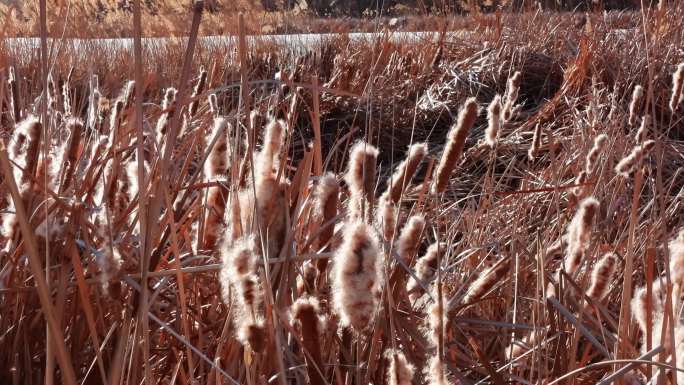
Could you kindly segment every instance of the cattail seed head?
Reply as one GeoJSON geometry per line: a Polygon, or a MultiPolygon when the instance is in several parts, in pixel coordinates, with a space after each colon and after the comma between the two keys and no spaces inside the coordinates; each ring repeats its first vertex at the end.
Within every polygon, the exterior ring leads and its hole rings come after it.
{"type": "Polygon", "coordinates": [[[410,183],[417,169],[427,152],[428,146],[424,143],[417,143],[410,146],[408,152],[406,159],[399,164],[396,169],[391,178],[391,183],[389,187],[390,197],[394,203],[398,203],[404,190],[410,183]]]}
{"type": "Polygon", "coordinates": [[[541,125],[538,123],[535,127],[533,135],[532,142],[530,148],[528,152],[528,157],[530,161],[534,161],[541,147],[542,139],[542,132],[541,125]]]}
{"type": "Polygon", "coordinates": [[[348,207],[350,219],[357,219],[364,218],[366,213],[369,211],[367,207],[372,200],[376,171],[376,164],[378,153],[377,148],[365,142],[359,141],[351,148],[348,169],[344,177],[350,191],[350,195],[348,207]]]}
{"type": "Polygon", "coordinates": [[[503,120],[507,122],[514,117],[517,112],[516,104],[518,97],[522,76],[520,71],[516,71],[509,79],[507,83],[506,97],[506,101],[503,108],[503,120]]]}
{"type": "Polygon", "coordinates": [[[453,383],[447,379],[447,375],[445,371],[446,369],[442,361],[439,357],[435,355],[430,358],[427,365],[424,370],[426,379],[430,385],[450,385],[453,383]]]}
{"type": "Polygon", "coordinates": [[[597,161],[599,157],[604,149],[608,138],[606,134],[600,134],[594,139],[594,143],[592,148],[587,155],[586,159],[585,168],[587,174],[592,174],[596,166],[597,161]]]}
{"type": "Polygon", "coordinates": [[[389,385],[411,385],[414,373],[414,367],[407,360],[405,356],[401,351],[389,349],[385,352],[385,356],[389,359],[390,363],[388,370],[389,385]]]}
{"type": "Polygon", "coordinates": [[[264,141],[262,149],[259,153],[256,162],[256,182],[260,179],[273,177],[274,173],[274,169],[278,167],[277,160],[280,154],[284,139],[286,123],[283,121],[272,118],[267,125],[264,137],[264,141]]]}
{"type": "Polygon", "coordinates": [[[648,115],[644,115],[642,119],[641,124],[635,136],[635,141],[637,145],[640,144],[644,143],[647,139],[648,135],[648,127],[650,123],[650,115],[646,114],[648,115]]]}
{"type": "Polygon", "coordinates": [[[566,254],[563,263],[563,268],[567,274],[574,274],[577,270],[580,264],[584,252],[589,246],[591,231],[593,220],[599,209],[599,202],[593,197],[588,197],[581,202],[578,210],[568,226],[566,234],[567,245],[566,254]]]}
{"type": "Polygon", "coordinates": [[[471,284],[463,299],[462,303],[469,304],[480,299],[484,295],[491,289],[508,273],[510,264],[507,260],[502,259],[486,270],[471,284]]]}
{"type": "Polygon", "coordinates": [[[681,287],[684,286],[684,229],[681,229],[676,236],[669,242],[668,247],[670,255],[670,271],[672,283],[681,287]]]}
{"type": "Polygon", "coordinates": [[[373,229],[368,225],[362,222],[354,222],[345,224],[343,241],[336,253],[335,257],[332,286],[333,290],[333,300],[336,308],[341,318],[341,323],[345,326],[349,325],[358,331],[364,330],[372,320],[378,303],[377,298],[369,293],[376,291],[380,283],[379,266],[381,261],[379,248],[373,229]]]}
{"type": "Polygon", "coordinates": [[[432,346],[439,349],[440,340],[443,339],[446,334],[447,326],[448,322],[446,309],[444,295],[441,296],[441,301],[439,300],[440,296],[439,292],[440,288],[438,284],[432,286],[432,296],[434,300],[427,309],[428,322],[427,329],[427,337],[432,346]]]}
{"type": "Polygon", "coordinates": [[[216,117],[220,114],[218,105],[217,94],[215,93],[210,93],[208,97],[208,103],[210,112],[212,116],[216,117]]]}
{"type": "Polygon", "coordinates": [[[636,121],[636,117],[638,113],[643,95],[644,91],[642,85],[636,85],[633,91],[631,101],[629,105],[629,117],[628,122],[630,126],[634,125],[636,121]]]}
{"type": "Polygon", "coordinates": [[[462,154],[469,131],[474,124],[478,114],[478,106],[475,98],[469,98],[465,103],[459,114],[457,122],[450,130],[447,136],[447,142],[437,168],[432,188],[432,194],[438,194],[444,192],[452,172],[462,154]]]}
{"type": "Polygon", "coordinates": [[[314,191],[315,201],[315,206],[314,213],[318,218],[318,222],[322,225],[328,224],[326,228],[321,231],[319,238],[319,246],[327,244],[334,234],[334,223],[327,224],[337,216],[339,196],[339,185],[335,176],[333,173],[325,173],[319,180],[314,191]]]}
{"type": "MultiPolygon", "coordinates": [[[[192,99],[198,97],[203,91],[206,84],[207,76],[207,71],[203,68],[200,69],[200,74],[193,90],[192,99]]],[[[198,100],[193,100],[190,104],[188,110],[189,116],[192,117],[195,115],[199,104],[198,100]]]]}
{"type": "Polygon", "coordinates": [[[502,107],[501,102],[501,97],[497,94],[489,105],[488,110],[488,125],[485,131],[485,140],[488,146],[492,148],[496,146],[497,141],[501,123],[501,111],[502,107]]]}
{"type": "MultiPolygon", "coordinates": [[[[650,306],[649,305],[647,286],[640,287],[636,290],[631,302],[631,307],[633,315],[639,326],[644,336],[647,334],[648,328],[648,315],[647,310],[651,308],[651,326],[655,326],[656,316],[660,314],[661,318],[664,311],[667,292],[666,277],[659,277],[651,283],[652,295],[650,306]]],[[[660,334],[658,329],[658,335],[660,334]]]]}
{"type": "Polygon", "coordinates": [[[376,226],[382,230],[382,237],[385,242],[391,242],[394,236],[396,224],[397,212],[397,205],[391,200],[387,194],[383,194],[378,201],[378,205],[376,209],[376,218],[375,216],[376,226]]]}
{"type": "Polygon", "coordinates": [[[616,255],[613,253],[606,253],[595,265],[591,275],[591,283],[586,295],[596,301],[599,301],[605,297],[607,293],[613,278],[616,269],[617,259],[616,255]]]}
{"type": "Polygon", "coordinates": [[[630,174],[639,166],[643,157],[647,155],[655,146],[655,140],[648,140],[639,145],[635,146],[629,155],[628,155],[618,162],[615,168],[615,172],[620,175],[626,178],[629,178],[630,174]]]}
{"type": "Polygon", "coordinates": [[[674,113],[677,109],[684,99],[684,94],[682,90],[684,83],[684,63],[680,63],[677,68],[673,74],[673,78],[672,93],[669,105],[670,106],[670,110],[674,113]]]}
{"type": "MultiPolygon", "coordinates": [[[[429,283],[428,281],[433,277],[438,266],[437,265],[440,255],[443,254],[446,249],[446,243],[442,242],[435,242],[429,246],[425,254],[417,260],[415,267],[415,273],[418,279],[425,284],[429,283]]],[[[407,290],[410,300],[414,303],[418,298],[421,287],[418,281],[412,276],[408,279],[407,290]]]]}
{"type": "Polygon", "coordinates": [[[403,228],[400,234],[397,245],[397,252],[403,261],[408,265],[413,257],[415,256],[421,243],[422,238],[422,234],[425,228],[425,218],[421,215],[413,215],[408,220],[406,224],[403,228]]]}

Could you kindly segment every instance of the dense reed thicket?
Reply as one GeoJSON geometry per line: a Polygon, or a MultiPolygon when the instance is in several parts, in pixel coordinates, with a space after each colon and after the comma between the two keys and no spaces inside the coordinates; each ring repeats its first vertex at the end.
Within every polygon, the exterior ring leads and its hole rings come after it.
{"type": "Polygon", "coordinates": [[[467,19],[478,33],[435,35],[429,40],[393,39],[389,33],[367,42],[339,36],[311,46],[303,53],[272,44],[198,46],[192,61],[192,79],[184,83],[179,58],[188,58],[180,41],[145,49],[143,84],[135,84],[130,51],[116,49],[91,51],[68,42],[54,45],[44,94],[38,53],[24,47],[4,45],[1,51],[0,123],[8,157],[1,156],[0,353],[0,377],[13,384],[59,383],[116,384],[162,383],[251,384],[411,384],[600,383],[620,377],[628,384],[680,382],[684,357],[682,303],[684,233],[682,216],[684,99],[681,95],[684,25],[684,6],[643,13],[589,14],[582,19],[540,13],[467,19]],[[136,121],[136,107],[142,107],[142,122],[136,121]]]}

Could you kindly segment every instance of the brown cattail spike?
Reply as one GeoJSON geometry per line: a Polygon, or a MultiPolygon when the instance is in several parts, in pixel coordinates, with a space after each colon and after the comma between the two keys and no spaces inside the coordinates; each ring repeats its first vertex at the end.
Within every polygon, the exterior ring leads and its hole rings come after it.
{"type": "MultiPolygon", "coordinates": [[[[207,71],[203,68],[200,69],[200,74],[196,83],[191,97],[195,99],[202,93],[206,84],[207,76],[207,71]]],[[[190,104],[188,110],[189,115],[191,118],[195,116],[198,108],[199,102],[198,100],[193,100],[190,104]]]]}
{"type": "Polygon", "coordinates": [[[522,76],[521,72],[517,71],[509,78],[507,85],[506,96],[505,94],[506,100],[503,109],[503,120],[507,122],[513,118],[516,114],[518,109],[516,106],[516,104],[518,97],[522,76]]]}
{"type": "Polygon", "coordinates": [[[568,244],[565,257],[563,263],[563,268],[567,274],[574,274],[577,270],[580,264],[584,252],[589,246],[591,231],[593,220],[597,213],[599,208],[599,202],[593,197],[589,197],[580,202],[580,207],[573,218],[567,229],[566,238],[568,244]]]}
{"type": "MultiPolygon", "coordinates": [[[[430,245],[424,255],[417,260],[415,267],[416,272],[415,273],[417,278],[425,284],[429,283],[428,281],[433,277],[435,272],[438,267],[437,265],[440,255],[443,254],[446,249],[446,243],[441,242],[437,242],[430,245]]],[[[412,302],[415,302],[418,298],[421,287],[419,282],[414,277],[410,277],[407,286],[407,291],[412,302]]]]}
{"type": "Polygon", "coordinates": [[[597,161],[599,157],[604,150],[608,137],[604,134],[600,134],[594,139],[594,143],[592,148],[587,155],[586,159],[585,168],[587,174],[592,174],[596,166],[597,161]]]}
{"type": "MultiPolygon", "coordinates": [[[[318,223],[322,226],[318,240],[319,249],[325,245],[326,250],[330,250],[330,242],[333,236],[335,224],[333,220],[337,217],[339,197],[339,186],[336,178],[333,173],[326,173],[320,178],[315,190],[314,194],[316,198],[315,208],[314,212],[318,219],[318,223]]],[[[328,259],[319,259],[316,264],[319,274],[323,274],[328,266],[328,259]]]]}
{"type": "Polygon", "coordinates": [[[463,299],[463,304],[469,304],[478,300],[497,284],[509,270],[509,261],[505,259],[499,261],[491,267],[482,272],[479,276],[470,286],[463,299]]]}
{"type": "Polygon", "coordinates": [[[677,109],[684,99],[684,94],[682,91],[684,84],[684,63],[680,63],[677,68],[673,74],[673,78],[672,93],[669,105],[671,111],[674,113],[677,109]]]}
{"type": "Polygon", "coordinates": [[[378,150],[373,146],[367,143],[359,141],[351,148],[348,169],[344,178],[350,190],[349,209],[349,217],[355,219],[364,218],[365,214],[369,211],[367,207],[372,200],[376,171],[376,163],[378,154],[378,150]]]}
{"type": "Polygon", "coordinates": [[[381,260],[377,242],[373,229],[368,225],[362,222],[352,222],[345,225],[343,241],[336,253],[332,283],[334,304],[341,318],[341,323],[345,326],[349,325],[358,331],[366,329],[374,316],[377,305],[377,298],[369,293],[376,291],[380,283],[379,264],[381,260]]]}
{"type": "Polygon", "coordinates": [[[407,360],[404,354],[397,350],[390,350],[385,351],[385,356],[389,359],[390,363],[388,370],[389,385],[411,385],[414,372],[414,367],[407,360]]]}
{"type": "Polygon", "coordinates": [[[488,112],[488,125],[485,131],[485,140],[487,144],[490,148],[494,148],[497,142],[501,124],[501,109],[502,111],[501,97],[497,94],[489,105],[487,112],[488,112]]]}
{"type": "Polygon", "coordinates": [[[475,98],[469,98],[460,112],[457,123],[451,128],[447,136],[447,142],[439,163],[437,167],[435,176],[431,191],[434,194],[439,194],[445,191],[449,179],[453,170],[462,154],[466,139],[470,130],[474,124],[478,114],[478,106],[475,98]]]}
{"type": "Polygon", "coordinates": [[[533,135],[532,142],[530,148],[528,152],[528,157],[530,161],[534,161],[541,147],[542,137],[542,132],[541,125],[538,123],[535,127],[533,135]]]}
{"type": "Polygon", "coordinates": [[[615,170],[616,173],[626,178],[629,178],[630,174],[639,166],[642,160],[655,146],[655,141],[651,140],[647,140],[640,145],[635,146],[629,155],[625,157],[616,165],[615,170]]]}
{"type": "Polygon", "coordinates": [[[397,253],[404,263],[408,265],[415,256],[421,243],[422,238],[422,234],[425,228],[425,218],[421,215],[412,215],[409,219],[400,234],[397,246],[397,253]]]}
{"type": "Polygon", "coordinates": [[[612,282],[613,276],[616,270],[617,258],[614,253],[606,253],[595,265],[591,275],[591,283],[589,288],[586,295],[595,301],[600,301],[605,297],[612,282]]]}
{"type": "Polygon", "coordinates": [[[391,199],[394,203],[398,203],[404,190],[410,183],[417,169],[427,152],[427,145],[424,143],[418,143],[410,146],[408,152],[407,158],[399,164],[391,178],[391,183],[389,189],[391,199]]]}
{"type": "Polygon", "coordinates": [[[635,86],[633,91],[632,96],[629,107],[629,117],[628,122],[631,127],[635,124],[638,112],[640,108],[641,100],[642,100],[644,91],[642,85],[635,86]]]}

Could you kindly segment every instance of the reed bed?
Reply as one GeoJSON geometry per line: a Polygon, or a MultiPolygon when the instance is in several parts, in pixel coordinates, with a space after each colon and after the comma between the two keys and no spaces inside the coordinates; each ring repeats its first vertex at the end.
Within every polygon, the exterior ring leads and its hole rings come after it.
{"type": "Polygon", "coordinates": [[[299,52],[275,45],[198,46],[194,53],[182,41],[144,50],[143,76],[136,81],[127,50],[82,51],[68,44],[54,46],[44,93],[38,54],[1,46],[0,102],[3,145],[1,150],[0,327],[0,377],[8,383],[159,384],[519,384],[681,383],[684,358],[682,306],[684,223],[682,219],[684,101],[681,94],[684,7],[677,5],[635,13],[587,14],[582,21],[537,13],[498,18],[474,15],[468,19],[477,33],[466,36],[438,34],[428,41],[393,41],[387,34],[370,41],[355,41],[342,34],[299,52]]]}

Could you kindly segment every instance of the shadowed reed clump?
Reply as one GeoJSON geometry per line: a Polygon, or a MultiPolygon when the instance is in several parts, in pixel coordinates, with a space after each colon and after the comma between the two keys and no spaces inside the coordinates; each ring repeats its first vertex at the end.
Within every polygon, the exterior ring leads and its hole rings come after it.
{"type": "Polygon", "coordinates": [[[447,136],[447,142],[436,170],[433,184],[431,190],[433,194],[440,194],[445,190],[451,174],[463,152],[466,139],[470,130],[474,124],[478,114],[478,106],[475,98],[468,98],[465,103],[459,114],[456,124],[452,126],[447,136]]]}

